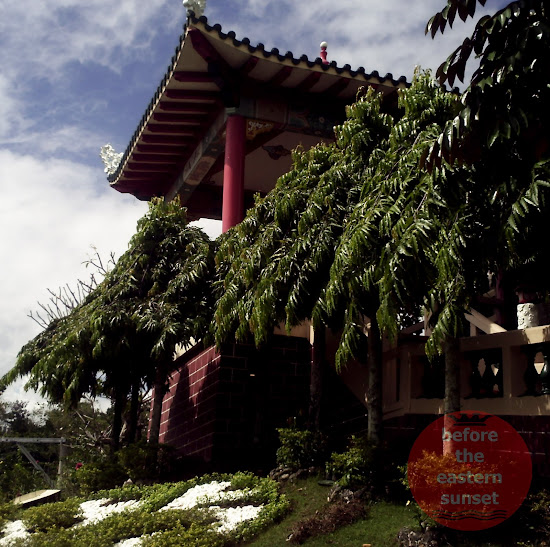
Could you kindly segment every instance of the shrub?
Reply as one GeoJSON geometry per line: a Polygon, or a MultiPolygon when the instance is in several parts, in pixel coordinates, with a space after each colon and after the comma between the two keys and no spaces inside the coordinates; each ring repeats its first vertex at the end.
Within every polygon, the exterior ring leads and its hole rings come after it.
{"type": "Polygon", "coordinates": [[[104,547],[109,547],[116,543],[129,538],[165,532],[175,528],[188,528],[195,524],[200,525],[203,530],[207,530],[211,522],[215,520],[207,511],[199,511],[194,509],[186,510],[171,510],[150,513],[142,509],[134,509],[111,515],[97,523],[75,530],[73,541],[75,545],[104,547]]]}
{"type": "Polygon", "coordinates": [[[348,503],[338,502],[327,506],[317,514],[311,517],[298,522],[293,526],[289,540],[290,542],[300,544],[304,543],[307,539],[318,535],[322,535],[333,532],[339,527],[351,524],[367,516],[367,511],[364,503],[358,500],[354,500],[348,503]]]}
{"type": "Polygon", "coordinates": [[[80,505],[81,500],[76,498],[72,498],[65,501],[51,503],[29,508],[24,511],[22,519],[27,529],[32,532],[46,531],[55,528],[68,528],[72,526],[83,519],[81,514],[80,505]]]}
{"type": "Polygon", "coordinates": [[[146,441],[140,441],[124,448],[117,452],[118,462],[132,481],[141,480],[156,479],[170,472],[175,458],[175,452],[174,448],[167,445],[147,443],[146,441]]]}
{"type": "Polygon", "coordinates": [[[368,484],[371,479],[375,464],[375,446],[362,437],[352,436],[348,450],[342,453],[333,453],[330,460],[327,465],[327,473],[335,478],[341,486],[352,487],[368,484]]]}
{"type": "Polygon", "coordinates": [[[0,503],[0,531],[7,522],[15,519],[17,514],[20,509],[19,507],[10,502],[5,503],[0,503]]]}
{"type": "Polygon", "coordinates": [[[123,468],[118,464],[106,461],[104,462],[94,462],[85,464],[76,471],[74,475],[76,481],[79,486],[82,493],[87,494],[100,490],[108,489],[121,484],[126,480],[127,476],[123,468]]]}
{"type": "Polygon", "coordinates": [[[325,442],[321,435],[313,432],[292,427],[293,428],[281,428],[277,429],[281,446],[277,451],[276,456],[278,465],[295,469],[307,468],[313,465],[317,465],[322,462],[325,442]]]}
{"type": "Polygon", "coordinates": [[[224,538],[213,531],[197,525],[193,523],[188,529],[180,525],[168,531],[159,533],[144,539],[142,545],[148,547],[222,547],[226,542],[224,538]]]}

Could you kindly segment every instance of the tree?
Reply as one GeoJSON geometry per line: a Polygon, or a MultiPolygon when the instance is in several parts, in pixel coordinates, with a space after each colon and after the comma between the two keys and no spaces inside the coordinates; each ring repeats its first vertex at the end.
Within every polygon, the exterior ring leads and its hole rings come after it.
{"type": "MultiPolygon", "coordinates": [[[[448,173],[440,172],[433,174],[419,168],[420,160],[449,118],[457,109],[457,97],[444,92],[425,74],[417,73],[409,89],[399,93],[399,111],[380,120],[387,128],[386,136],[377,141],[375,149],[357,165],[360,175],[360,197],[348,218],[337,248],[325,296],[327,312],[330,316],[340,314],[343,330],[336,363],[342,366],[357,353],[365,316],[369,318],[373,334],[369,338],[369,428],[371,440],[378,440],[382,433],[382,368],[381,337],[397,338],[400,329],[412,318],[416,322],[437,275],[434,259],[435,244],[440,238],[443,242],[448,221],[445,212],[452,195],[453,181],[448,173]]],[[[376,118],[373,114],[379,108],[377,95],[370,95],[353,107],[364,114],[359,119],[366,132],[376,118]]]]}
{"type": "MultiPolygon", "coordinates": [[[[545,229],[548,210],[549,163],[547,129],[549,118],[547,105],[550,93],[546,68],[550,59],[550,26],[548,6],[541,0],[523,0],[511,3],[493,15],[480,18],[471,37],[467,37],[438,69],[437,76],[441,84],[447,82],[452,86],[457,77],[463,83],[466,65],[472,53],[477,55],[480,65],[473,73],[467,89],[461,96],[461,110],[446,125],[425,155],[425,165],[430,171],[456,169],[461,165],[470,167],[472,172],[457,191],[465,205],[449,211],[457,220],[453,248],[442,246],[439,265],[439,287],[446,286],[444,313],[447,334],[458,333],[458,328],[450,329],[450,323],[457,323],[484,270],[516,280],[531,283],[547,293],[550,287],[547,279],[540,275],[550,264],[547,254],[540,242],[540,235],[545,229]],[[462,234],[469,228],[473,227],[477,237],[468,243],[462,234]]],[[[446,7],[431,18],[425,30],[433,36],[453,25],[457,13],[463,21],[475,15],[477,4],[485,5],[485,0],[448,0],[446,7]]],[[[446,412],[459,409],[458,380],[458,360],[450,354],[446,377],[446,412]]],[[[447,339],[445,344],[456,352],[456,344],[447,339]]]]}
{"type": "MultiPolygon", "coordinates": [[[[546,129],[550,116],[546,107],[550,92],[547,85],[547,67],[550,54],[550,12],[544,0],[522,0],[510,3],[493,15],[480,18],[471,37],[467,37],[439,68],[436,75],[441,83],[449,82],[452,86],[457,77],[463,83],[466,65],[473,52],[479,58],[479,67],[474,71],[467,89],[461,97],[462,108],[455,118],[448,122],[438,141],[433,146],[428,157],[428,164],[432,166],[440,162],[443,157],[451,163],[455,161],[473,163],[485,152],[499,142],[514,141],[523,143],[522,155],[537,161],[547,154],[548,144],[546,129]]],[[[485,6],[485,0],[448,0],[446,7],[431,18],[425,30],[433,37],[439,32],[444,32],[447,24],[452,27],[457,13],[464,22],[468,17],[474,17],[477,3],[485,6]]]]}
{"type": "Polygon", "coordinates": [[[213,244],[200,229],[188,226],[185,211],[178,202],[166,203],[155,199],[150,205],[149,211],[138,223],[138,229],[131,241],[128,249],[96,289],[66,317],[52,321],[48,327],[21,350],[15,366],[1,381],[5,385],[26,374],[31,374],[27,386],[40,389],[42,394],[54,402],[63,401],[67,407],[75,407],[84,394],[104,394],[112,398],[114,407],[112,438],[114,448],[118,446],[124,408],[131,393],[133,428],[136,424],[139,395],[142,385],[155,388],[150,440],[158,442],[161,404],[172,365],[175,345],[200,339],[207,329],[211,311],[211,287],[213,271],[213,244]]]}
{"type": "Polygon", "coordinates": [[[140,371],[154,389],[154,396],[150,427],[150,440],[158,443],[162,403],[168,379],[173,366],[173,357],[176,344],[187,345],[202,338],[207,331],[211,320],[212,298],[212,284],[214,271],[213,244],[202,230],[188,225],[185,211],[177,200],[169,203],[155,199],[150,206],[149,213],[138,222],[138,231],[131,241],[129,250],[119,259],[116,266],[102,285],[102,303],[107,309],[100,308],[93,314],[95,350],[98,354],[112,354],[113,343],[131,349],[147,348],[144,354],[152,366],[140,371]]]}
{"type": "Polygon", "coordinates": [[[98,251],[94,247],[94,255],[85,262],[86,267],[91,266],[93,269],[89,279],[85,281],[78,279],[75,287],[71,287],[69,284],[59,287],[57,291],[47,289],[49,295],[48,302],[45,304],[38,302],[39,310],[31,311],[28,316],[45,330],[53,321],[64,318],[80,304],[94,290],[116,262],[114,253],[111,253],[109,258],[105,263],[98,251]]]}
{"type": "MultiPolygon", "coordinates": [[[[456,76],[463,82],[466,63],[473,52],[479,57],[479,64],[461,98],[461,111],[446,126],[430,150],[426,160],[427,168],[434,169],[444,159],[451,164],[475,165],[483,192],[490,198],[485,200],[494,216],[490,223],[496,228],[493,235],[498,272],[515,272],[516,280],[526,279],[546,291],[550,288],[546,277],[540,274],[550,265],[544,246],[539,244],[538,237],[546,225],[545,214],[548,205],[549,155],[547,128],[550,121],[547,105],[550,95],[546,68],[550,59],[550,12],[544,0],[523,0],[510,3],[493,15],[482,17],[477,23],[475,29],[438,69],[437,75],[441,83],[448,81],[452,85],[456,76]]],[[[449,1],[445,9],[432,17],[425,30],[434,36],[438,31],[444,32],[447,22],[452,26],[457,10],[463,21],[469,16],[474,17],[476,3],[485,4],[482,0],[449,1]]]]}
{"type": "Polygon", "coordinates": [[[284,321],[289,329],[307,319],[312,319],[315,336],[312,367],[309,421],[312,428],[318,428],[325,349],[323,333],[325,326],[321,317],[314,315],[313,309],[319,297],[330,266],[334,238],[339,229],[339,222],[334,220],[341,214],[345,188],[326,190],[330,183],[323,175],[329,170],[335,156],[334,146],[320,145],[307,152],[295,151],[293,169],[279,180],[275,188],[264,199],[258,199],[255,205],[248,213],[244,221],[221,238],[217,257],[219,284],[219,298],[215,313],[215,340],[218,345],[229,340],[246,341],[252,337],[258,345],[267,343],[275,327],[284,321]],[[320,219],[311,230],[310,220],[320,219]],[[328,197],[330,204],[323,203],[322,194],[328,197]]]}
{"type": "MultiPolygon", "coordinates": [[[[328,326],[343,330],[336,362],[337,368],[344,367],[350,358],[359,357],[366,316],[370,322],[369,349],[370,391],[369,395],[370,435],[374,441],[381,437],[381,336],[389,330],[395,333],[406,312],[417,311],[423,297],[413,290],[409,299],[392,297],[380,290],[393,282],[392,260],[396,230],[407,231],[408,225],[400,223],[402,206],[406,203],[413,212],[425,196],[418,180],[427,183],[417,169],[421,155],[456,107],[456,99],[441,92],[425,78],[419,78],[400,96],[402,110],[385,113],[381,97],[371,90],[348,110],[348,120],[336,130],[336,144],[328,146],[321,145],[306,153],[295,153],[293,170],[279,179],[275,189],[252,209],[242,223],[226,236],[218,254],[223,289],[216,312],[216,339],[219,343],[231,335],[241,341],[252,335],[258,345],[266,341],[276,325],[284,320],[288,329],[310,318],[316,330],[328,326]],[[384,322],[382,330],[377,326],[380,319],[384,322]]],[[[397,281],[403,284],[416,278],[410,274],[419,269],[417,261],[410,260],[397,281]]],[[[427,227],[419,226],[423,238],[428,239],[427,227]]]]}

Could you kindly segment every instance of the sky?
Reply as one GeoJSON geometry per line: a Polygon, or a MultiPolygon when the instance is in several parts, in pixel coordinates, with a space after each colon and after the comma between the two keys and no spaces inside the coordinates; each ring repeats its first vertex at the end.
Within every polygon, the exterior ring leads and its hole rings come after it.
{"type": "MultiPolygon", "coordinates": [[[[122,153],[166,71],[184,26],[186,13],[180,0],[86,0],[0,0],[0,261],[0,376],[10,370],[21,347],[40,332],[40,327],[27,315],[49,300],[47,289],[55,290],[66,284],[75,286],[77,279],[87,280],[91,272],[83,264],[97,251],[105,258],[112,252],[118,257],[125,251],[139,219],[146,212],[147,204],[110,188],[98,153],[102,145],[109,143],[122,153]]],[[[204,14],[211,24],[219,23],[225,33],[234,30],[238,39],[248,37],[253,45],[262,42],[268,50],[292,51],[297,59],[304,53],[312,60],[319,56],[319,42],[328,42],[328,60],[358,68],[412,78],[415,65],[434,70],[473,28],[473,21],[465,24],[457,20],[453,29],[433,40],[424,35],[425,24],[434,13],[445,6],[444,0],[306,0],[208,0],[204,14]]],[[[20,381],[2,395],[2,400],[39,400],[35,394],[24,392],[20,381]]],[[[506,2],[490,0],[478,14],[491,13],[506,2]]],[[[219,222],[202,223],[213,238],[220,232],[219,222]]]]}

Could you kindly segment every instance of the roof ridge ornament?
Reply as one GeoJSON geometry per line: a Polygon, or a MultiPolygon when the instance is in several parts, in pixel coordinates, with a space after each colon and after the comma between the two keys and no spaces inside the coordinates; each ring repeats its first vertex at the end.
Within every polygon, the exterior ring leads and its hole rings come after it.
{"type": "Polygon", "coordinates": [[[123,157],[123,153],[117,153],[111,144],[107,144],[102,146],[100,150],[100,156],[105,166],[104,171],[106,173],[109,175],[114,174],[117,170],[123,157]]]}
{"type": "Polygon", "coordinates": [[[327,49],[328,45],[326,41],[322,41],[320,45],[321,50],[320,55],[323,64],[327,65],[330,63],[327,59],[327,49]]]}
{"type": "Polygon", "coordinates": [[[203,14],[206,6],[206,0],[183,0],[183,6],[186,8],[187,12],[193,12],[196,18],[200,18],[203,14]]]}

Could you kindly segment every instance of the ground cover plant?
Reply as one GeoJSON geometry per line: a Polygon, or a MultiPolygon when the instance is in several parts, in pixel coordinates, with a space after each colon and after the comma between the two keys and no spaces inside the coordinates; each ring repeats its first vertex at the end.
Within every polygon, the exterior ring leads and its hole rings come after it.
{"type": "Polygon", "coordinates": [[[287,498],[280,494],[277,482],[245,473],[230,475],[207,475],[183,482],[159,484],[144,487],[130,486],[97,492],[85,498],[76,498],[19,511],[17,515],[6,510],[0,545],[19,547],[66,546],[81,547],[127,547],[140,545],[155,546],[183,545],[212,547],[236,544],[249,539],[285,514],[289,507],[287,498]]]}

